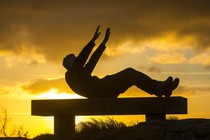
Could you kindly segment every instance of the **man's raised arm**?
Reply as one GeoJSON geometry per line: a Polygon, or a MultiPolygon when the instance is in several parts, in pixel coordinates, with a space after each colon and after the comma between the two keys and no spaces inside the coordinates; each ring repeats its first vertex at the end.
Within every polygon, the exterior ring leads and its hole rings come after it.
{"type": "Polygon", "coordinates": [[[75,60],[75,65],[78,67],[82,68],[85,64],[88,58],[88,57],[90,54],[92,50],[95,45],[95,43],[94,43],[97,38],[98,38],[100,34],[99,30],[100,26],[98,26],[95,32],[93,37],[90,41],[82,50],[77,57],[76,62],[75,60]]]}
{"type": "Polygon", "coordinates": [[[108,40],[111,32],[109,27],[106,31],[106,33],[104,39],[100,45],[93,54],[88,62],[85,67],[86,71],[91,74],[97,63],[100,58],[106,47],[105,45],[108,40]]]}

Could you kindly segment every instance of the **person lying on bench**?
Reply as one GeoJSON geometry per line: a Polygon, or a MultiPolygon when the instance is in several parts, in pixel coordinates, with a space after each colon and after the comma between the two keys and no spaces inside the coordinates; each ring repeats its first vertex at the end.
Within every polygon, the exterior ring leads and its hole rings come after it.
{"type": "Polygon", "coordinates": [[[144,91],[152,95],[153,94],[159,97],[166,96],[164,97],[169,97],[174,89],[176,89],[179,83],[179,78],[174,79],[170,76],[164,81],[158,81],[151,78],[145,74],[132,68],[128,68],[121,71],[115,74],[105,76],[104,78],[99,78],[96,76],[92,76],[91,74],[106,47],[105,45],[109,38],[111,32],[109,27],[107,30],[103,41],[95,51],[90,58],[88,62],[87,61],[90,54],[95,45],[95,40],[100,36],[99,27],[101,26],[98,26],[93,37],[90,41],[82,50],[77,57],[73,54],[67,55],[63,60],[63,65],[67,70],[65,77],[67,83],[72,90],[76,93],[82,96],[89,98],[117,98],[121,94],[125,92],[126,90],[132,86],[135,86],[144,91]]]}

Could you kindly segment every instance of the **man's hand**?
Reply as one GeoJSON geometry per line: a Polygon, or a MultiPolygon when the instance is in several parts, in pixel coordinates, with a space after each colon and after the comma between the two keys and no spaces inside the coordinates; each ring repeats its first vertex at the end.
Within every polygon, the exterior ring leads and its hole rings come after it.
{"type": "Polygon", "coordinates": [[[99,37],[100,33],[99,30],[100,26],[99,24],[92,39],[91,40],[92,42],[96,42],[94,41],[99,37]]]}
{"type": "Polygon", "coordinates": [[[105,45],[109,38],[111,32],[110,28],[107,28],[106,33],[104,39],[101,44],[105,45]]]}

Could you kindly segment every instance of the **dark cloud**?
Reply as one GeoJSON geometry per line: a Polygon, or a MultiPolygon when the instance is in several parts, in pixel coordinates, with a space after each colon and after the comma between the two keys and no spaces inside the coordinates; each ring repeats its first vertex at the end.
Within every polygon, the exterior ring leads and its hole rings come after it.
{"type": "Polygon", "coordinates": [[[148,72],[161,73],[161,69],[160,69],[156,67],[152,66],[153,67],[148,68],[148,72]]]}
{"type": "Polygon", "coordinates": [[[68,86],[66,83],[64,78],[60,78],[58,79],[49,80],[45,79],[40,79],[32,81],[28,84],[23,85],[22,87],[23,89],[28,91],[32,94],[42,94],[40,93],[51,91],[49,90],[54,89],[58,90],[58,94],[60,92],[64,92],[71,93],[72,91],[68,86]]]}
{"type": "Polygon", "coordinates": [[[21,46],[24,45],[30,48],[33,45],[37,53],[44,54],[47,60],[53,62],[59,61],[63,56],[69,52],[73,52],[78,53],[82,46],[86,44],[91,37],[97,25],[101,24],[103,31],[107,27],[112,27],[112,32],[110,42],[112,42],[113,46],[128,38],[140,41],[139,40],[151,39],[154,37],[162,36],[168,32],[172,32],[177,33],[178,37],[185,37],[193,34],[197,39],[198,43],[196,48],[208,48],[210,41],[209,35],[210,29],[210,1],[206,0],[154,0],[136,0],[126,1],[128,0],[114,1],[109,0],[103,1],[78,1],[66,0],[57,1],[53,0],[49,1],[32,0],[28,1],[8,1],[4,0],[0,2],[0,51],[6,51],[16,53],[23,51],[21,46]]]}
{"type": "Polygon", "coordinates": [[[205,50],[210,47],[210,16],[207,22],[206,20],[207,23],[199,24],[189,27],[185,27],[184,29],[180,30],[179,35],[179,37],[190,36],[194,36],[196,40],[195,39],[195,44],[191,45],[193,46],[197,49],[195,50],[201,51],[205,50]]]}
{"type": "Polygon", "coordinates": [[[141,71],[143,71],[147,73],[149,72],[150,73],[157,73],[157,74],[162,72],[162,71],[159,67],[151,66],[138,66],[138,69],[141,71]]]}
{"type": "Polygon", "coordinates": [[[178,88],[174,91],[174,95],[193,95],[203,93],[205,93],[206,92],[207,94],[210,89],[210,87],[208,86],[195,86],[197,87],[193,86],[192,87],[188,86],[185,86],[182,85],[178,86],[178,88]]]}
{"type": "Polygon", "coordinates": [[[194,89],[187,86],[183,86],[181,85],[177,87],[177,88],[173,93],[173,95],[184,95],[182,96],[188,95],[192,95],[196,94],[196,91],[194,89]]]}
{"type": "Polygon", "coordinates": [[[207,94],[210,90],[210,86],[205,86],[203,87],[198,87],[194,88],[195,91],[200,92],[207,92],[207,94]]]}

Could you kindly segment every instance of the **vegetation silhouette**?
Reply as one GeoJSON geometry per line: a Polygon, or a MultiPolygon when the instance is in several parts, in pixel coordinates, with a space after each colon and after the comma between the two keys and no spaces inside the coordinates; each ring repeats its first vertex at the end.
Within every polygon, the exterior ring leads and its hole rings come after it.
{"type": "Polygon", "coordinates": [[[111,118],[108,118],[104,120],[103,119],[97,120],[93,118],[92,117],[91,121],[79,122],[81,123],[77,124],[76,129],[76,133],[88,133],[86,134],[91,133],[98,133],[100,131],[109,130],[113,130],[117,129],[124,128],[126,127],[125,123],[121,122],[117,122],[117,121],[111,118]]]}
{"type": "MultiPolygon", "coordinates": [[[[81,125],[77,125],[80,127],[84,127],[84,129],[78,129],[78,131],[73,135],[67,135],[61,140],[87,140],[85,139],[92,140],[109,140],[113,139],[126,140],[132,140],[141,139],[143,140],[148,139],[156,140],[169,139],[167,140],[176,139],[182,140],[191,139],[210,139],[210,120],[208,119],[184,119],[182,120],[175,116],[169,116],[167,120],[158,121],[144,122],[136,123],[135,125],[126,127],[123,123],[119,123],[114,120],[109,118],[105,121],[97,120],[94,119],[90,121],[84,122],[83,121],[81,125]],[[109,128],[111,129],[106,129],[109,128]]],[[[52,136],[48,135],[48,139],[45,140],[54,140],[52,136]]],[[[44,140],[43,138],[39,140],[44,140]]],[[[43,137],[44,138],[44,134],[43,137]]]]}
{"type": "Polygon", "coordinates": [[[6,109],[2,109],[2,111],[0,115],[0,124],[1,122],[0,131],[0,136],[7,137],[19,137],[28,138],[29,136],[29,131],[25,131],[24,128],[24,126],[23,125],[15,126],[11,129],[11,127],[9,131],[9,123],[13,120],[10,118],[9,117],[7,113],[7,110],[6,109]]]}
{"type": "Polygon", "coordinates": [[[100,33],[99,30],[100,26],[98,26],[96,30],[94,35],[90,41],[82,50],[77,57],[73,54],[66,55],[63,60],[63,65],[67,70],[65,77],[67,83],[72,90],[78,94],[85,97],[90,98],[117,98],[121,94],[125,92],[126,90],[132,86],[136,86],[140,89],[152,95],[153,94],[159,97],[165,96],[168,97],[171,95],[173,90],[177,87],[179,83],[179,79],[177,78],[173,79],[170,75],[165,81],[158,81],[151,78],[145,74],[132,68],[127,68],[115,74],[108,75],[101,79],[96,76],[92,76],[91,74],[100,58],[106,47],[106,44],[109,39],[111,32],[110,28],[107,28],[105,36],[102,42],[99,46],[94,52],[88,61],[89,56],[91,52],[95,45],[95,40],[99,38],[100,33]]]}
{"type": "Polygon", "coordinates": [[[89,139],[101,139],[103,138],[103,134],[104,132],[115,131],[115,130],[117,131],[119,130],[127,127],[123,122],[119,122],[113,119],[108,117],[109,118],[104,119],[100,119],[98,120],[93,118],[89,121],[81,122],[76,126],[76,131],[74,135],[67,135],[67,139],[68,138],[72,140],[78,140],[89,139]],[[101,134],[100,136],[98,135],[97,138],[95,138],[95,134],[100,134],[101,134]]]}
{"type": "Polygon", "coordinates": [[[72,135],[64,134],[61,139],[57,139],[53,134],[41,134],[31,139],[19,137],[13,138],[0,138],[0,140],[87,140],[85,139],[92,140],[103,140],[118,139],[123,140],[150,139],[156,140],[165,139],[177,139],[181,140],[190,139],[210,139],[210,119],[186,119],[182,120],[175,116],[169,116],[167,120],[162,121],[140,122],[128,127],[123,123],[117,121],[111,118],[107,118],[106,120],[99,120],[93,119],[90,121],[82,122],[77,125],[77,129],[76,133],[72,135]]]}

